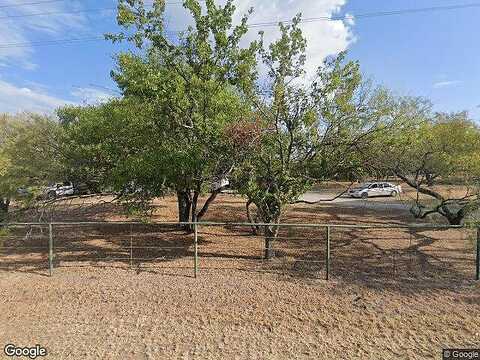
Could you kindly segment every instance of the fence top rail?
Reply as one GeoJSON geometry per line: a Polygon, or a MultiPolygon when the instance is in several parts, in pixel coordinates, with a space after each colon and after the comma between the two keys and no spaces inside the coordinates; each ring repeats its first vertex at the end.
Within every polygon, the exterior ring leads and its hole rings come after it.
{"type": "Polygon", "coordinates": [[[280,224],[264,223],[232,222],[162,222],[108,221],[95,221],[91,222],[50,222],[0,223],[0,226],[7,227],[38,226],[79,226],[102,225],[142,225],[146,226],[150,225],[169,226],[190,226],[194,225],[201,226],[233,226],[237,227],[244,226],[255,226],[266,227],[264,226],[283,227],[322,228],[351,228],[374,229],[390,228],[403,229],[456,229],[467,228],[463,225],[460,225],[420,224],[347,224],[325,223],[278,223],[280,224]]]}

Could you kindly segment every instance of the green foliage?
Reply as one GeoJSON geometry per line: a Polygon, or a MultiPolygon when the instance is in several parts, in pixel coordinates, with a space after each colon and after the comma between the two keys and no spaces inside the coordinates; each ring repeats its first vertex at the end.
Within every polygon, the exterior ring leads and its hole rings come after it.
{"type": "Polygon", "coordinates": [[[452,224],[460,224],[465,217],[477,211],[480,205],[478,194],[478,183],[480,176],[480,129],[468,117],[467,113],[441,114],[443,113],[431,114],[429,107],[424,107],[422,101],[411,102],[409,107],[410,111],[405,110],[406,104],[396,107],[405,114],[405,126],[399,127],[387,135],[379,139],[370,155],[375,161],[375,167],[380,173],[395,175],[417,191],[417,198],[412,209],[413,214],[421,219],[433,214],[439,214],[443,216],[452,224]],[[464,187],[466,192],[462,195],[450,195],[439,190],[434,186],[440,182],[448,182],[450,178],[455,179],[455,183],[464,187]],[[434,200],[426,202],[418,194],[429,195],[434,200]]]}
{"type": "Polygon", "coordinates": [[[3,226],[0,229],[0,248],[2,245],[3,239],[1,239],[1,237],[8,236],[13,232],[7,227],[3,226]]]}
{"type": "MultiPolygon", "coordinates": [[[[143,156],[146,146],[154,146],[155,138],[151,137],[153,125],[149,120],[150,112],[148,107],[126,99],[114,100],[102,105],[59,109],[58,114],[62,121],[65,133],[64,144],[66,164],[70,178],[78,183],[97,184],[103,189],[109,189],[119,192],[126,192],[130,189],[139,188],[135,185],[146,177],[156,177],[158,173],[152,173],[154,167],[147,168],[143,156]],[[63,116],[67,113],[75,113],[75,120],[65,121],[63,116]]],[[[151,187],[148,191],[155,191],[151,187]]]]}
{"type": "Polygon", "coordinates": [[[33,114],[22,114],[14,116],[4,115],[0,116],[0,208],[3,213],[8,212],[10,201],[14,200],[28,204],[32,202],[46,184],[57,179],[63,168],[61,146],[62,129],[56,121],[47,117],[33,114]]]}
{"type": "Polygon", "coordinates": [[[421,118],[412,118],[408,127],[399,128],[383,140],[387,145],[388,152],[382,153],[394,155],[392,157],[382,156],[382,160],[386,167],[403,174],[418,174],[418,181],[432,185],[434,180],[440,178],[444,179],[461,174],[469,176],[476,176],[480,174],[478,170],[479,163],[478,158],[480,146],[479,129],[463,114],[438,114],[434,116],[426,114],[421,118]]]}
{"type": "Polygon", "coordinates": [[[207,208],[197,211],[197,200],[201,192],[210,191],[212,182],[226,176],[242,156],[225,135],[237,121],[248,115],[250,110],[243,97],[253,92],[256,77],[256,55],[259,44],[255,42],[246,47],[241,47],[240,43],[247,30],[248,14],[244,16],[238,26],[231,25],[235,7],[230,0],[222,7],[209,0],[203,8],[197,0],[186,0],[183,5],[193,19],[193,24],[173,42],[164,30],[164,1],[155,1],[152,8],[146,9],[142,0],[119,0],[117,22],[123,29],[122,33],[106,36],[114,41],[129,41],[140,51],[120,53],[117,58],[117,68],[110,74],[124,94],[123,100],[98,107],[83,110],[79,120],[78,109],[64,109],[59,114],[65,124],[73,123],[69,131],[74,143],[82,143],[79,153],[84,173],[92,177],[96,174],[102,182],[116,190],[123,189],[133,204],[136,199],[141,207],[151,198],[160,194],[167,188],[187,196],[188,213],[179,219],[185,221],[191,213],[193,219],[204,214],[207,208]]]}
{"type": "Polygon", "coordinates": [[[311,81],[305,80],[306,42],[299,27],[300,17],[296,16],[290,26],[280,25],[281,37],[267,49],[261,51],[264,64],[268,69],[268,94],[261,94],[254,101],[261,124],[260,144],[236,172],[236,182],[242,192],[254,203],[263,222],[278,222],[285,206],[297,200],[311,185],[313,181],[327,179],[341,172],[355,172],[362,166],[360,159],[354,152],[364,147],[376,133],[388,125],[389,121],[384,119],[383,109],[368,107],[372,102],[373,95],[380,97],[380,92],[373,92],[362,80],[357,62],[344,62],[345,54],[327,60],[317,71],[315,78],[311,81]]]}

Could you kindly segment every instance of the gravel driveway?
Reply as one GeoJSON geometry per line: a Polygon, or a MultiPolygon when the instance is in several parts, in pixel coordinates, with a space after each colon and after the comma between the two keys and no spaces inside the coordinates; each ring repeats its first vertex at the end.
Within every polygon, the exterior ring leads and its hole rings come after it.
{"type": "Polygon", "coordinates": [[[339,207],[375,210],[382,211],[408,211],[410,207],[409,205],[403,202],[398,198],[384,197],[380,197],[365,199],[352,198],[347,196],[343,196],[332,201],[328,200],[333,199],[339,194],[335,193],[315,192],[311,191],[304,194],[301,199],[309,202],[322,201],[322,204],[334,204],[339,207]]]}

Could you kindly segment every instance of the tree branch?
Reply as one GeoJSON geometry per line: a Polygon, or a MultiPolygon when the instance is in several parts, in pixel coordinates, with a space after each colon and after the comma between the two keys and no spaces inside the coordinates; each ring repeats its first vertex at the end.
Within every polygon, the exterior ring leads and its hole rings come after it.
{"type": "Polygon", "coordinates": [[[196,219],[198,221],[203,217],[208,210],[208,209],[210,205],[216,198],[218,194],[219,194],[229,186],[227,185],[225,185],[213,191],[210,195],[208,199],[207,199],[199,213],[197,214],[196,219]]]}
{"type": "Polygon", "coordinates": [[[323,202],[331,202],[339,198],[349,191],[354,182],[351,182],[347,189],[346,189],[342,192],[338,194],[334,197],[330,199],[323,199],[316,201],[312,201],[314,202],[304,200],[300,200],[290,203],[291,204],[307,204],[312,205],[317,204],[323,202]]]}

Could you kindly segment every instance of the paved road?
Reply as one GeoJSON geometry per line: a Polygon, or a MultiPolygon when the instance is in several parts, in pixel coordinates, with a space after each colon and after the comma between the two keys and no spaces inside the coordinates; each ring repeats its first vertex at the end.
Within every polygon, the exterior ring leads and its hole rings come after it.
{"type": "MultiPolygon", "coordinates": [[[[326,201],[321,203],[326,204],[334,204],[342,207],[370,209],[379,211],[398,210],[408,211],[410,207],[408,204],[401,202],[397,197],[396,199],[385,197],[370,198],[365,200],[363,199],[358,199],[344,196],[331,201],[326,201]]],[[[333,193],[315,192],[308,192],[303,195],[301,199],[307,201],[311,201],[328,200],[334,198],[337,194],[333,193]]]]}

